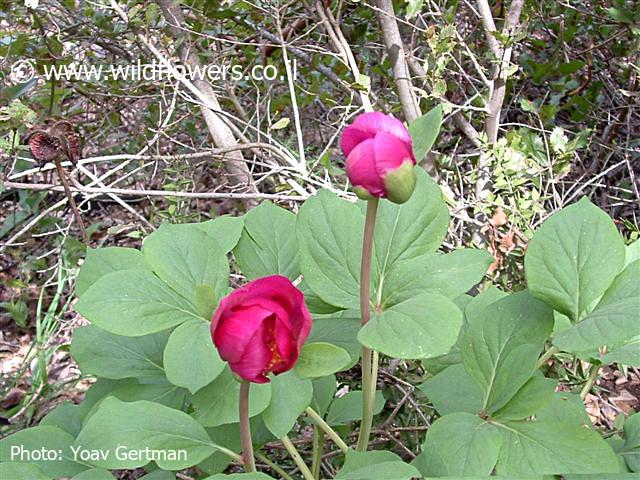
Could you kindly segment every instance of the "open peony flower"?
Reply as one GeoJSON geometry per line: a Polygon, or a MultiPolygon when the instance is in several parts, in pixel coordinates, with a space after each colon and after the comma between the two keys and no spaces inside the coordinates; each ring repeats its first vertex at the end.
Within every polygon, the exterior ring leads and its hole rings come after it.
{"type": "Polygon", "coordinates": [[[341,140],[341,148],[347,158],[346,167],[347,175],[359,197],[365,199],[374,197],[387,198],[395,203],[404,203],[410,198],[415,187],[416,179],[414,168],[416,162],[413,151],[412,139],[408,131],[399,120],[379,112],[360,114],[344,131],[341,140]]]}
{"type": "Polygon", "coordinates": [[[285,276],[275,275],[254,280],[222,299],[211,320],[211,333],[213,342],[218,349],[221,358],[229,363],[231,370],[245,380],[257,383],[267,383],[269,373],[279,374],[290,370],[297,361],[301,347],[311,331],[312,321],[304,300],[304,295],[285,276]]]}

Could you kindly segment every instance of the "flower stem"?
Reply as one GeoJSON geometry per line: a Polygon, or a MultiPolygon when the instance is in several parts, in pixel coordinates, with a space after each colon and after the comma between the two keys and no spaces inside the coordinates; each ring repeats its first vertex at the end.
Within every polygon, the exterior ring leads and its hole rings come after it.
{"type": "Polygon", "coordinates": [[[324,442],[324,432],[316,425],[313,430],[313,442],[312,461],[312,465],[311,469],[314,479],[320,479],[320,473],[323,450],[324,442]]]}
{"type": "Polygon", "coordinates": [[[315,480],[310,470],[289,438],[286,435],[280,439],[290,455],[302,474],[305,480],[315,480]]]}
{"type": "Polygon", "coordinates": [[[536,365],[536,369],[540,368],[541,367],[546,364],[547,361],[554,355],[559,352],[558,348],[554,346],[552,346],[540,357],[536,365]]]}
{"type": "Polygon", "coordinates": [[[589,376],[585,384],[580,393],[580,396],[583,400],[589,392],[594,383],[597,378],[600,367],[600,364],[593,364],[591,368],[589,376]]]}
{"type": "MultiPolygon", "coordinates": [[[[373,241],[378,204],[379,200],[375,198],[367,201],[367,208],[364,229],[360,281],[360,295],[361,325],[365,325],[370,319],[370,281],[373,241]]],[[[366,451],[368,444],[373,418],[373,406],[372,399],[374,398],[377,381],[373,376],[372,365],[372,351],[366,347],[362,348],[362,378],[363,400],[363,416],[357,446],[357,451],[366,451]]],[[[377,375],[377,353],[376,356],[376,377],[377,375]]]]}
{"type": "Polygon", "coordinates": [[[256,471],[250,428],[249,417],[249,395],[250,383],[246,381],[243,381],[240,386],[239,405],[239,410],[240,432],[242,448],[242,455],[244,464],[244,468],[247,473],[256,471]]]}
{"type": "Polygon", "coordinates": [[[295,480],[279,466],[273,462],[268,458],[264,454],[256,453],[255,457],[263,462],[279,475],[285,480],[295,480]]]}
{"type": "Polygon", "coordinates": [[[349,448],[339,435],[327,424],[321,416],[310,407],[308,407],[305,411],[307,415],[311,418],[316,425],[320,428],[333,440],[343,453],[347,453],[349,448]]]}

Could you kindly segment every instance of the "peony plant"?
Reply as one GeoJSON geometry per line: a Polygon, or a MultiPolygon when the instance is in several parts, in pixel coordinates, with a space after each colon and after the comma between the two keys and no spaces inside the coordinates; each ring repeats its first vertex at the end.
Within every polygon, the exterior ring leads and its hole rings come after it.
{"type": "MultiPolygon", "coordinates": [[[[438,253],[449,226],[449,209],[437,184],[415,163],[430,146],[395,118],[379,113],[364,113],[345,129],[341,142],[348,176],[359,202],[324,189],[303,203],[296,214],[266,201],[239,218],[226,216],[202,223],[162,226],[145,239],[141,249],[110,247],[89,250],[77,277],[75,310],[91,323],[75,330],[70,350],[83,374],[96,379],[81,404],[63,403],[36,425],[1,440],[2,478],[112,478],[115,470],[143,468],[150,478],[247,478],[325,478],[319,466],[324,455],[336,470],[335,479],[490,478],[630,478],[639,472],[640,415],[630,415],[606,440],[590,422],[582,400],[593,389],[601,367],[613,363],[638,367],[640,243],[625,245],[612,220],[585,198],[553,214],[532,235],[524,261],[527,289],[510,293],[495,288],[484,277],[493,259],[485,250],[464,248],[438,253]],[[392,425],[402,404],[385,397],[381,388],[389,374],[377,375],[382,361],[390,365],[405,361],[419,373],[402,381],[407,397],[427,405],[419,451],[395,450],[397,443],[377,433],[392,425]],[[576,366],[574,385],[563,383],[549,366],[556,354],[576,366]],[[310,458],[305,458],[292,434],[310,442],[310,458]],[[269,455],[276,441],[289,455],[291,461],[269,455]],[[36,445],[43,453],[30,455],[36,445]],[[413,150],[420,139],[420,155],[413,150]]],[[[433,137],[439,126],[420,119],[424,136],[433,137]]]]}

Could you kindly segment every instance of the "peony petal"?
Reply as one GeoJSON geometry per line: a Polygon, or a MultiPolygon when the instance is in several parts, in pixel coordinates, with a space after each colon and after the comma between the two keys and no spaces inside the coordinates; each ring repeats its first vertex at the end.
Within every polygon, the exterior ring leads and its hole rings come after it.
{"type": "Polygon", "coordinates": [[[406,160],[410,160],[415,164],[412,153],[408,151],[405,144],[393,135],[382,132],[377,134],[373,142],[374,148],[375,161],[376,171],[379,176],[383,178],[388,171],[399,168],[406,160]]]}
{"type": "Polygon", "coordinates": [[[341,138],[340,144],[343,154],[347,157],[356,146],[366,140],[374,137],[375,132],[361,129],[353,123],[345,128],[341,138]]]}
{"type": "Polygon", "coordinates": [[[274,313],[270,311],[255,305],[247,307],[237,306],[232,310],[227,311],[212,334],[214,343],[218,349],[220,355],[222,359],[231,363],[239,360],[256,334],[262,327],[263,321],[274,313]]]}
{"type": "Polygon", "coordinates": [[[383,181],[376,169],[374,147],[374,139],[368,139],[358,145],[352,150],[347,159],[346,166],[347,175],[353,186],[364,188],[371,194],[378,197],[384,197],[386,194],[383,181]]]}
{"type": "Polygon", "coordinates": [[[377,134],[384,133],[394,136],[404,144],[404,150],[410,152],[410,157],[415,164],[415,159],[413,153],[413,144],[410,134],[401,121],[389,115],[386,115],[380,112],[368,112],[358,116],[352,124],[346,127],[341,138],[341,148],[345,156],[349,157],[352,151],[360,144],[369,139],[374,138],[377,134]]]}
{"type": "Polygon", "coordinates": [[[265,341],[266,332],[268,328],[268,322],[264,321],[260,328],[245,346],[245,350],[239,359],[233,362],[229,362],[231,370],[244,379],[256,383],[268,383],[269,379],[265,375],[267,367],[271,361],[273,354],[266,346],[265,341]]]}

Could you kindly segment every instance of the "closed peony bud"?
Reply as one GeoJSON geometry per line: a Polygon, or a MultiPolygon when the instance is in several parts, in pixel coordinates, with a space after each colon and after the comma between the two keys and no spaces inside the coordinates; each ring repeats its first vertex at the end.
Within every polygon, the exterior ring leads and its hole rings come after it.
{"type": "Polygon", "coordinates": [[[285,276],[275,275],[254,280],[222,299],[211,321],[211,333],[213,342],[217,348],[222,359],[228,362],[231,370],[244,380],[257,383],[267,383],[269,373],[279,374],[290,370],[297,361],[301,347],[309,335],[312,325],[311,317],[306,306],[303,294],[285,276]]]}
{"type": "Polygon", "coordinates": [[[374,197],[387,198],[395,203],[404,203],[410,198],[415,187],[416,179],[414,168],[416,162],[413,151],[412,140],[408,131],[399,120],[379,112],[360,114],[352,124],[347,127],[343,133],[341,141],[341,147],[347,159],[346,166],[347,175],[359,198],[370,199],[374,197]]]}

